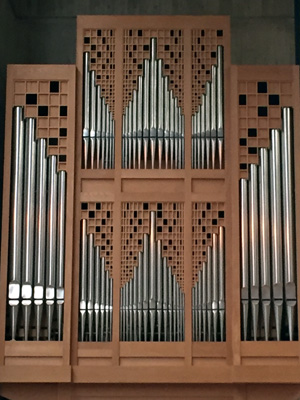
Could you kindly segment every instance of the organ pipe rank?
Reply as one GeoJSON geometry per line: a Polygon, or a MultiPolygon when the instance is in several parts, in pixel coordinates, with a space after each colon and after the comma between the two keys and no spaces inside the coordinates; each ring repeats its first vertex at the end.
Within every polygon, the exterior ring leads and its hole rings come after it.
{"type": "Polygon", "coordinates": [[[283,130],[271,129],[271,149],[261,148],[259,152],[260,158],[259,165],[250,164],[249,179],[241,179],[240,183],[241,241],[241,288],[242,318],[243,326],[242,330],[243,340],[258,340],[260,336],[267,340],[274,339],[279,340],[286,339],[293,340],[297,326],[296,319],[296,278],[295,235],[293,166],[292,145],[293,136],[292,109],[287,107],[282,109],[283,121],[283,130]],[[283,337],[283,333],[287,325],[288,337],[283,337]],[[272,323],[275,319],[275,325],[274,330],[272,323]]]}
{"type": "Polygon", "coordinates": [[[212,246],[207,246],[207,261],[202,263],[202,269],[198,271],[198,280],[192,290],[193,341],[225,341],[225,231],[224,227],[219,227],[218,234],[212,234],[212,246]]]}
{"type": "Polygon", "coordinates": [[[224,73],[223,50],[223,46],[217,46],[217,65],[212,65],[211,70],[211,81],[205,82],[205,93],[202,94],[201,102],[196,113],[192,117],[192,168],[197,169],[213,169],[217,168],[222,169],[224,161],[224,87],[224,73]]]}
{"type": "Polygon", "coordinates": [[[109,271],[105,269],[105,257],[101,256],[100,251],[100,247],[94,244],[94,234],[87,234],[87,220],[83,219],[81,222],[81,257],[80,302],[79,308],[80,316],[80,341],[112,341],[112,335],[113,296],[113,280],[109,275],[109,271]]]}
{"type": "Polygon", "coordinates": [[[12,157],[11,172],[11,205],[10,209],[11,219],[9,246],[9,270],[8,301],[11,318],[11,339],[22,337],[26,340],[32,337],[39,341],[45,326],[48,340],[57,339],[62,341],[63,319],[65,254],[66,171],[57,171],[57,156],[46,156],[46,139],[35,139],[36,127],[34,118],[23,118],[23,107],[14,107],[13,113],[12,157]],[[35,322],[32,322],[31,313],[32,303],[35,310],[35,322]],[[55,304],[57,312],[54,327],[53,320],[55,304]],[[20,302],[22,306],[23,316],[19,315],[20,302]],[[44,311],[46,305],[46,320],[44,321],[44,311]]]}
{"type": "Polygon", "coordinates": [[[163,75],[163,59],[157,59],[157,38],[151,38],[150,43],[150,59],[143,59],[143,75],[138,77],[138,85],[137,90],[133,90],[132,100],[130,100],[123,116],[122,141],[122,167],[128,169],[140,169],[142,166],[142,161],[145,169],[150,165],[152,169],[157,168],[161,169],[164,163],[165,168],[180,169],[184,167],[184,119],[181,108],[178,104],[178,98],[174,96],[174,91],[169,89],[169,78],[163,75]]]}
{"type": "Polygon", "coordinates": [[[114,137],[115,125],[111,111],[109,111],[109,105],[105,102],[105,98],[102,94],[100,85],[96,85],[96,75],[95,71],[90,71],[89,67],[90,61],[90,52],[84,52],[83,71],[83,168],[85,169],[89,168],[93,169],[96,168],[109,169],[114,168],[114,146],[115,148],[114,137]]]}
{"type": "Polygon", "coordinates": [[[138,264],[134,269],[134,275],[121,289],[120,300],[121,298],[120,311],[120,339],[124,341],[184,341],[184,294],[171,268],[168,264],[167,258],[162,255],[162,240],[156,240],[156,212],[150,211],[150,234],[145,233],[143,237],[143,250],[138,253],[138,264]]]}

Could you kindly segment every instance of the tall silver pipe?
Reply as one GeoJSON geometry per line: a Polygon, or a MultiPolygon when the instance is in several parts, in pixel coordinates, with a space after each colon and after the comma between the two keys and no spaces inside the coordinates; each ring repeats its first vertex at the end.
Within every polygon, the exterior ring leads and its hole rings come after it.
{"type": "Polygon", "coordinates": [[[128,288],[129,295],[128,293],[129,303],[129,341],[133,341],[133,281],[131,278],[130,281],[128,282],[129,290],[128,288]]]}
{"type": "Polygon", "coordinates": [[[90,151],[91,169],[95,168],[94,167],[95,154],[96,146],[96,114],[97,106],[96,99],[97,101],[96,92],[97,92],[96,87],[96,72],[91,70],[90,75],[90,151]]]}
{"type": "Polygon", "coordinates": [[[110,301],[110,281],[109,272],[107,269],[105,272],[105,341],[109,341],[109,335],[110,331],[109,327],[110,309],[110,305],[109,307],[110,301]]]}
{"type": "Polygon", "coordinates": [[[95,285],[94,292],[95,290],[94,302],[94,306],[95,328],[95,340],[99,342],[99,333],[100,311],[100,300],[101,270],[100,251],[100,247],[96,245],[95,250],[95,285]]]}
{"type": "Polygon", "coordinates": [[[138,76],[138,109],[137,116],[138,114],[137,135],[137,146],[138,165],[138,169],[141,169],[142,149],[143,133],[143,90],[144,92],[143,83],[143,78],[142,76],[138,76]]]}
{"type": "Polygon", "coordinates": [[[168,341],[168,272],[167,257],[163,257],[163,262],[162,260],[163,266],[163,293],[162,291],[163,299],[163,306],[162,304],[163,312],[163,319],[164,341],[168,341]]]}
{"type": "Polygon", "coordinates": [[[11,314],[11,322],[12,340],[15,340],[16,336],[19,301],[21,289],[21,272],[22,258],[23,214],[23,184],[24,162],[24,151],[25,141],[24,132],[23,109],[22,107],[13,107],[13,128],[12,137],[11,170],[11,188],[10,211],[11,216],[10,223],[10,230],[9,271],[8,297],[11,314]]]}
{"type": "Polygon", "coordinates": [[[143,253],[139,250],[138,257],[138,340],[142,342],[142,327],[143,301],[143,273],[144,269],[143,264],[143,253]]]}
{"type": "Polygon", "coordinates": [[[125,109],[125,114],[122,115],[122,168],[126,168],[125,148],[126,144],[126,130],[127,122],[126,115],[126,111],[125,109]]]}
{"type": "Polygon", "coordinates": [[[270,317],[271,299],[271,270],[270,245],[269,228],[270,230],[269,205],[270,198],[269,191],[269,168],[268,149],[264,148],[259,149],[260,154],[259,177],[259,192],[260,232],[260,247],[261,277],[261,294],[263,310],[263,315],[265,336],[265,340],[268,340],[269,336],[270,317]]]}
{"type": "Polygon", "coordinates": [[[133,169],[136,169],[137,157],[137,136],[138,116],[138,112],[137,105],[138,107],[137,100],[137,91],[133,90],[132,112],[133,113],[132,130],[133,130],[132,135],[132,157],[133,161],[132,165],[133,169]]]}
{"type": "Polygon", "coordinates": [[[219,291],[219,264],[218,239],[217,234],[213,234],[212,237],[212,243],[213,241],[212,248],[212,303],[213,325],[213,340],[217,342],[218,320],[218,316],[219,291]]]}
{"type": "Polygon", "coordinates": [[[195,142],[196,136],[196,118],[197,114],[193,115],[192,116],[192,151],[191,155],[192,155],[191,161],[191,165],[192,169],[196,168],[196,163],[197,151],[195,142]]]}
{"type": "Polygon", "coordinates": [[[162,241],[158,239],[157,244],[157,253],[156,257],[157,273],[157,306],[156,304],[157,310],[157,317],[158,337],[158,341],[161,341],[162,329],[162,313],[163,291],[163,275],[162,254],[162,241]]]}
{"type": "Polygon", "coordinates": [[[249,272],[250,268],[249,261],[249,245],[248,230],[249,232],[248,217],[249,213],[248,206],[248,183],[246,179],[240,179],[240,206],[241,240],[241,289],[242,309],[243,331],[243,340],[247,340],[248,324],[249,300],[249,272]]]}
{"type": "Polygon", "coordinates": [[[108,340],[112,341],[112,329],[113,311],[113,279],[111,278],[109,278],[109,338],[108,340]]]}
{"type": "Polygon", "coordinates": [[[218,142],[219,164],[219,168],[222,170],[224,161],[223,162],[224,154],[224,50],[223,46],[217,46],[217,130],[218,142]]]}
{"type": "Polygon", "coordinates": [[[143,239],[143,319],[144,319],[143,323],[144,329],[144,340],[147,341],[148,339],[148,326],[149,304],[149,236],[148,234],[144,234],[143,239]]]}
{"type": "Polygon", "coordinates": [[[168,267],[168,312],[169,332],[169,341],[173,341],[173,306],[172,308],[173,300],[173,288],[172,271],[170,267],[168,267]]]}
{"type": "Polygon", "coordinates": [[[198,290],[197,291],[197,299],[196,299],[198,306],[197,314],[198,316],[197,321],[198,319],[198,325],[196,328],[198,332],[198,340],[201,341],[202,339],[202,300],[203,302],[202,293],[202,289],[203,285],[202,280],[202,270],[199,270],[198,275],[198,281],[196,284],[198,290]]]}
{"type": "Polygon", "coordinates": [[[212,250],[211,246],[208,246],[207,249],[207,295],[206,300],[207,300],[206,304],[207,310],[207,339],[208,341],[212,341],[212,250]]]}
{"type": "Polygon", "coordinates": [[[90,126],[90,74],[89,70],[90,58],[90,52],[84,52],[83,59],[83,97],[84,101],[83,108],[83,165],[86,170],[88,163],[89,144],[90,126]]]}
{"type": "Polygon", "coordinates": [[[138,341],[138,317],[137,313],[138,299],[138,267],[135,267],[133,271],[133,301],[132,305],[133,311],[133,339],[134,341],[138,341]]]}
{"type": "Polygon", "coordinates": [[[282,213],[281,190],[281,168],[280,145],[280,131],[273,129],[271,132],[270,166],[271,190],[271,221],[272,233],[271,237],[272,261],[273,269],[272,267],[272,272],[273,283],[272,281],[275,313],[276,330],[277,340],[280,340],[282,315],[283,299],[283,267],[282,244],[282,219],[281,217],[282,213]]]}
{"type": "Polygon", "coordinates": [[[225,228],[221,226],[219,228],[218,244],[219,258],[219,306],[220,326],[220,340],[223,341],[225,340],[225,228]]]}
{"type": "Polygon", "coordinates": [[[129,341],[129,282],[126,282],[124,289],[125,290],[125,294],[124,298],[125,302],[125,340],[128,341],[129,341]]]}
{"type": "Polygon", "coordinates": [[[170,168],[173,169],[174,169],[174,151],[175,125],[175,101],[174,97],[173,90],[170,90],[169,92],[170,116],[170,168]]]}
{"type": "Polygon", "coordinates": [[[143,62],[143,68],[144,72],[143,81],[143,138],[144,164],[144,168],[147,169],[148,148],[149,144],[150,128],[150,95],[149,91],[150,83],[150,60],[146,59],[143,62]]]}
{"type": "Polygon", "coordinates": [[[211,79],[212,77],[211,84],[211,145],[212,165],[212,169],[215,169],[216,152],[217,124],[217,67],[216,65],[212,65],[211,70],[211,79]]]}
{"type": "Polygon", "coordinates": [[[88,323],[88,331],[89,341],[93,341],[93,327],[94,305],[94,291],[95,271],[94,238],[94,234],[88,234],[88,269],[87,274],[88,272],[87,293],[87,301],[88,323]]]}
{"type": "Polygon", "coordinates": [[[174,168],[177,169],[178,169],[179,157],[178,157],[179,137],[178,138],[179,132],[179,119],[180,115],[179,114],[178,103],[178,99],[176,96],[174,99],[174,168]]]}
{"type": "Polygon", "coordinates": [[[58,202],[57,225],[57,275],[56,292],[56,296],[58,323],[58,341],[62,340],[63,316],[64,292],[64,282],[65,260],[65,227],[66,205],[66,171],[58,171],[58,202]]]}
{"type": "Polygon", "coordinates": [[[48,330],[48,340],[51,340],[52,322],[54,307],[56,284],[56,272],[57,250],[57,194],[58,190],[57,177],[57,160],[56,156],[50,156],[48,159],[48,205],[48,213],[47,236],[46,270],[46,302],[47,308],[48,330]]]}
{"type": "Polygon", "coordinates": [[[150,136],[151,158],[151,166],[154,170],[155,155],[157,135],[158,117],[158,111],[157,107],[158,103],[158,74],[157,51],[157,38],[151,38],[150,41],[150,136]]]}
{"type": "Polygon", "coordinates": [[[101,89],[100,85],[97,85],[96,88],[96,168],[98,169],[100,168],[101,148],[101,144],[102,124],[102,119],[101,121],[102,115],[102,104],[101,93],[101,89]]]}
{"type": "Polygon", "coordinates": [[[201,111],[201,168],[204,169],[206,165],[205,161],[206,155],[206,138],[205,140],[206,134],[206,95],[204,94],[202,94],[201,111]]]}
{"type": "Polygon", "coordinates": [[[259,268],[260,264],[259,259],[259,240],[258,233],[259,235],[258,222],[258,207],[259,203],[258,194],[258,167],[254,164],[250,164],[250,168],[249,189],[249,229],[250,235],[249,239],[250,249],[250,290],[251,300],[252,318],[253,334],[254,340],[257,340],[258,321],[259,303],[259,268]]]}
{"type": "Polygon", "coordinates": [[[34,235],[35,223],[34,219],[35,209],[35,181],[36,153],[35,130],[35,119],[29,118],[25,120],[25,156],[24,179],[24,203],[23,208],[24,216],[23,247],[22,289],[22,302],[24,313],[24,324],[25,340],[28,340],[30,315],[31,311],[33,277],[34,255],[34,235]]]}
{"type": "Polygon", "coordinates": [[[205,128],[206,142],[206,165],[207,169],[211,169],[211,82],[207,81],[205,85],[206,91],[206,111],[205,109],[206,118],[205,122],[206,124],[205,128]]]}
{"type": "Polygon", "coordinates": [[[192,339],[193,341],[197,341],[197,327],[196,329],[197,323],[197,319],[196,312],[197,308],[196,301],[196,286],[195,286],[193,287],[192,288],[192,339]]]}
{"type": "Polygon", "coordinates": [[[283,195],[282,201],[283,209],[283,247],[285,264],[284,262],[284,274],[285,292],[289,332],[289,339],[293,341],[293,337],[296,302],[297,297],[296,290],[296,265],[295,256],[296,252],[295,245],[295,214],[293,192],[294,183],[293,170],[293,143],[292,139],[293,131],[293,120],[292,109],[285,106],[282,110],[283,125],[282,140],[282,181],[283,185],[282,189],[283,195]]]}
{"type": "Polygon", "coordinates": [[[149,297],[150,319],[150,323],[151,341],[155,340],[154,339],[154,333],[156,320],[155,315],[156,317],[157,293],[157,273],[156,268],[157,270],[156,237],[156,215],[155,211],[150,211],[150,246],[149,269],[150,267],[149,274],[149,297]]]}
{"type": "Polygon", "coordinates": [[[132,134],[133,120],[132,122],[133,116],[133,105],[131,100],[130,99],[126,112],[128,109],[128,124],[127,137],[128,135],[127,144],[128,142],[127,149],[127,168],[131,169],[132,167],[132,134]]]}
{"type": "Polygon", "coordinates": [[[164,123],[164,140],[165,160],[165,169],[169,168],[169,151],[170,145],[169,147],[170,137],[170,106],[169,85],[169,80],[168,76],[164,76],[164,114],[165,118],[164,123]]]}
{"type": "Polygon", "coordinates": [[[110,144],[110,134],[111,118],[111,114],[109,110],[109,106],[110,105],[106,104],[106,120],[105,139],[105,159],[104,168],[107,169],[109,168],[109,162],[110,152],[109,154],[110,147],[109,142],[110,144]]]}
{"type": "Polygon", "coordinates": [[[106,144],[106,132],[107,120],[106,122],[107,114],[107,106],[105,103],[105,97],[102,97],[102,103],[101,107],[102,115],[101,122],[102,120],[101,137],[101,153],[102,169],[105,169],[105,164],[106,144]]]}
{"type": "Polygon", "coordinates": [[[177,284],[175,275],[173,273],[172,278],[172,305],[173,323],[173,336],[172,340],[175,341],[177,340],[177,295],[176,284],[177,284]]]}
{"type": "MultiPolygon", "coordinates": [[[[106,295],[105,274],[105,258],[101,256],[101,280],[100,301],[100,340],[101,342],[105,340],[105,301],[106,295]]],[[[123,306],[125,306],[125,303],[123,303],[123,306]]],[[[124,320],[125,322],[125,317],[124,320]]]]}
{"type": "Polygon", "coordinates": [[[85,325],[86,321],[87,303],[87,284],[88,262],[88,252],[87,229],[87,220],[83,219],[81,222],[81,275],[80,284],[81,282],[80,291],[80,319],[81,337],[81,341],[84,341],[85,337],[85,325]]]}
{"type": "Polygon", "coordinates": [[[158,61],[158,123],[157,127],[158,145],[158,155],[159,169],[163,168],[162,167],[163,148],[164,136],[164,96],[164,89],[163,66],[163,62],[160,58],[158,61]]]}
{"type": "Polygon", "coordinates": [[[202,312],[203,332],[203,341],[207,341],[207,337],[209,341],[209,339],[207,333],[207,263],[203,261],[202,270],[202,312]]]}
{"type": "Polygon", "coordinates": [[[35,220],[36,224],[35,247],[34,289],[34,297],[36,321],[36,339],[40,341],[40,335],[43,306],[44,297],[45,275],[46,242],[46,229],[47,195],[47,168],[46,145],[46,139],[39,139],[37,142],[37,172],[36,179],[37,183],[36,202],[36,213],[35,220]]]}

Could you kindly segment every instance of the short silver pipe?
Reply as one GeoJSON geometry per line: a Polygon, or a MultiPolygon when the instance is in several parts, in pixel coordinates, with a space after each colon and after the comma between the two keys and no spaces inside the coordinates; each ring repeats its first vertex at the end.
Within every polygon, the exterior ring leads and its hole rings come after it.
{"type": "Polygon", "coordinates": [[[249,258],[249,239],[248,234],[249,230],[248,215],[249,217],[248,200],[248,184],[247,179],[240,179],[240,210],[241,240],[241,294],[242,310],[243,332],[243,340],[247,340],[248,325],[249,303],[249,273],[250,269],[249,258]]]}
{"type": "Polygon", "coordinates": [[[170,137],[170,106],[169,85],[169,79],[166,75],[164,78],[164,140],[165,162],[165,168],[168,169],[169,167],[169,159],[170,137]]]}
{"type": "Polygon", "coordinates": [[[95,265],[94,242],[94,234],[88,234],[88,269],[87,274],[88,272],[87,289],[87,302],[88,324],[88,332],[89,342],[93,341],[93,328],[94,306],[94,292],[95,270],[95,265]]]}
{"type": "Polygon", "coordinates": [[[89,146],[90,124],[90,72],[89,68],[90,62],[90,52],[84,52],[83,59],[83,168],[87,169],[88,161],[89,146]]]}
{"type": "Polygon", "coordinates": [[[254,164],[250,164],[249,191],[249,235],[250,255],[249,259],[250,271],[250,291],[251,301],[253,334],[254,340],[257,340],[258,322],[259,303],[260,299],[259,291],[260,283],[259,270],[260,266],[259,253],[259,248],[258,209],[259,204],[258,191],[258,166],[254,164]]]}
{"type": "Polygon", "coordinates": [[[80,323],[81,341],[85,341],[85,326],[86,322],[87,302],[87,284],[88,262],[88,251],[87,228],[87,220],[83,219],[81,222],[81,268],[80,291],[80,302],[79,306],[80,312],[80,323]]]}
{"type": "Polygon", "coordinates": [[[97,94],[96,85],[96,72],[91,70],[90,75],[90,161],[91,169],[94,169],[95,154],[96,146],[96,121],[97,102],[96,92],[97,94]]]}
{"type": "Polygon", "coordinates": [[[259,151],[260,156],[259,175],[259,208],[260,218],[259,222],[260,228],[260,247],[261,277],[261,294],[263,310],[263,315],[265,336],[265,340],[268,340],[269,336],[270,317],[271,299],[271,270],[270,247],[270,239],[269,235],[270,225],[270,220],[269,216],[270,212],[269,207],[270,198],[269,189],[269,160],[268,149],[262,147],[259,151]]]}
{"type": "Polygon", "coordinates": [[[219,168],[222,170],[224,162],[224,50],[223,46],[217,46],[217,128],[218,144],[219,164],[219,168]]]}
{"type": "Polygon", "coordinates": [[[35,224],[36,222],[35,247],[34,281],[34,291],[33,295],[34,299],[36,320],[36,340],[39,341],[40,337],[41,325],[43,309],[45,282],[45,268],[46,246],[46,228],[47,206],[47,168],[46,145],[46,139],[37,139],[37,148],[36,185],[37,189],[36,193],[35,224]]]}
{"type": "Polygon", "coordinates": [[[220,328],[220,340],[223,342],[225,339],[225,229],[222,225],[219,228],[218,242],[219,260],[219,308],[220,328]]]}
{"type": "Polygon", "coordinates": [[[150,60],[143,60],[143,68],[144,72],[143,81],[143,138],[144,166],[145,170],[147,167],[148,151],[150,132],[150,60]]]}
{"type": "Polygon", "coordinates": [[[47,308],[48,330],[48,340],[51,340],[52,322],[54,307],[56,284],[56,272],[57,250],[56,246],[57,242],[57,194],[58,190],[57,175],[57,160],[56,156],[50,156],[48,159],[48,211],[47,238],[46,268],[46,302],[47,308]]]}

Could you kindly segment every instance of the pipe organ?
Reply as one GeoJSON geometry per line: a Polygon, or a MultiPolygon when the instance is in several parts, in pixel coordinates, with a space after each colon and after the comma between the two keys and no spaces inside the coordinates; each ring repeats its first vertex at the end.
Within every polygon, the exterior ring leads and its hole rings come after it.
{"type": "MultiPolygon", "coordinates": [[[[0,371],[5,381],[16,380],[17,371],[30,371],[42,382],[178,382],[277,382],[276,367],[284,365],[287,371],[299,371],[298,271],[299,217],[297,207],[300,188],[297,153],[300,148],[299,131],[299,80],[297,66],[235,66],[230,64],[230,33],[228,17],[156,17],[84,16],[77,19],[77,66],[8,66],[8,78],[0,292],[0,371]]],[[[292,373],[291,382],[300,383],[300,374],[292,373]]]]}

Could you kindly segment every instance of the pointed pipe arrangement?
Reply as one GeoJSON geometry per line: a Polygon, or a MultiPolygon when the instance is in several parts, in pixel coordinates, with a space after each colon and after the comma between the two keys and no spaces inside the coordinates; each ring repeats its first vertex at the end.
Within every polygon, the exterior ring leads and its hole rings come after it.
{"type": "Polygon", "coordinates": [[[242,333],[243,340],[294,340],[297,324],[295,320],[297,300],[296,295],[295,230],[293,186],[293,165],[292,142],[293,131],[292,120],[292,109],[285,106],[282,110],[283,125],[282,130],[276,129],[271,130],[270,148],[260,148],[259,153],[259,165],[250,164],[249,179],[241,179],[240,183],[241,213],[240,217],[241,227],[241,261],[242,283],[241,291],[242,313],[242,333]],[[271,324],[274,320],[273,330],[271,324]]]}
{"type": "Polygon", "coordinates": [[[140,169],[143,162],[144,168],[155,168],[162,169],[163,165],[167,168],[176,169],[180,169],[184,167],[184,120],[181,109],[178,105],[178,99],[169,87],[169,78],[163,74],[163,60],[157,58],[157,38],[150,38],[150,59],[143,59],[143,75],[138,77],[138,82],[137,89],[133,91],[133,96],[125,110],[123,117],[122,136],[122,167],[128,169],[140,169]]]}
{"type": "Polygon", "coordinates": [[[193,341],[225,341],[225,228],[220,226],[217,233],[212,234],[212,246],[207,246],[207,260],[202,264],[202,268],[198,272],[198,277],[197,281],[192,289],[192,325],[193,329],[192,333],[193,341]]]}
{"type": "Polygon", "coordinates": [[[184,295],[176,278],[167,262],[167,257],[163,256],[161,240],[156,240],[156,212],[150,211],[150,234],[144,233],[143,240],[143,251],[138,252],[138,265],[134,268],[133,277],[121,287],[120,300],[120,339],[124,341],[184,341],[184,295]]]}
{"type": "Polygon", "coordinates": [[[96,72],[90,69],[90,52],[84,52],[83,57],[83,107],[82,111],[83,115],[82,146],[82,165],[84,169],[93,169],[95,168],[110,169],[114,168],[114,122],[113,117],[108,105],[105,101],[105,96],[102,95],[100,86],[96,84],[96,72]]]}
{"type": "Polygon", "coordinates": [[[217,46],[217,64],[211,66],[211,81],[205,82],[205,92],[201,98],[201,104],[196,112],[192,117],[192,169],[220,169],[224,168],[224,61],[223,63],[224,51],[223,46],[217,46]]]}
{"type": "Polygon", "coordinates": [[[113,281],[105,267],[106,264],[105,257],[101,256],[100,247],[95,244],[94,234],[88,233],[88,223],[86,219],[81,219],[81,241],[80,274],[80,290],[79,313],[80,317],[79,322],[80,341],[87,341],[91,342],[98,341],[112,341],[112,336],[113,292],[113,281]]]}

